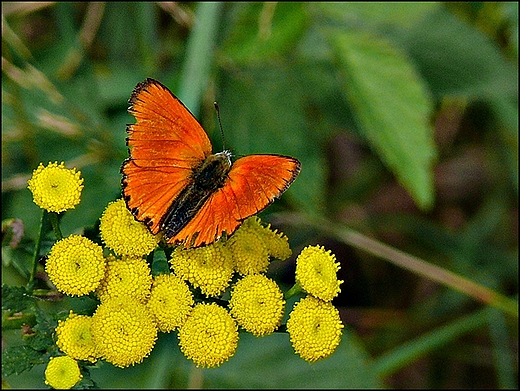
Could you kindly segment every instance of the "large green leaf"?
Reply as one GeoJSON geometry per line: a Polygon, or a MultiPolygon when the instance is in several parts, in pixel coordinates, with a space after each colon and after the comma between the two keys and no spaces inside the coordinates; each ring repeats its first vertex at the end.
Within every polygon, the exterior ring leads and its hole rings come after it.
{"type": "Polygon", "coordinates": [[[433,137],[433,131],[429,123],[429,118],[432,104],[424,84],[404,55],[389,43],[382,39],[360,32],[346,32],[334,30],[328,34],[339,66],[339,73],[342,78],[345,96],[351,106],[359,124],[359,130],[411,195],[420,208],[427,209],[433,205],[434,196],[432,164],[436,153],[433,137]]]}

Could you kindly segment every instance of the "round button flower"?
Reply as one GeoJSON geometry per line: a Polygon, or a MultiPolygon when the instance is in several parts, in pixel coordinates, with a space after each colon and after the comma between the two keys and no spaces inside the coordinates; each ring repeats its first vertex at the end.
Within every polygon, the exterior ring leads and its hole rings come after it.
{"type": "Polygon", "coordinates": [[[256,215],[245,220],[241,227],[248,227],[249,231],[254,231],[263,242],[270,256],[283,261],[291,256],[292,252],[289,246],[288,239],[283,233],[278,233],[277,230],[272,230],[269,223],[265,228],[261,223],[261,221],[256,215]]]}
{"type": "Polygon", "coordinates": [[[183,325],[187,319],[192,310],[194,303],[193,295],[185,282],[172,273],[167,275],[160,275],[155,277],[147,305],[150,311],[153,316],[160,331],[165,332],[169,332],[183,325]]]}
{"type": "Polygon", "coordinates": [[[296,261],[296,282],[308,293],[315,297],[326,301],[330,301],[340,293],[340,284],[344,282],[337,279],[337,272],[340,267],[339,263],[335,262],[335,256],[331,254],[330,250],[326,251],[323,247],[317,246],[308,246],[301,251],[296,261]]]}
{"type": "Polygon", "coordinates": [[[107,259],[107,266],[105,276],[97,288],[96,293],[102,302],[110,298],[122,295],[134,298],[143,303],[146,301],[149,296],[152,280],[150,268],[147,261],[140,257],[123,257],[123,259],[118,259],[110,255],[107,259]]]}
{"type": "Polygon", "coordinates": [[[269,265],[269,254],[266,246],[256,230],[249,224],[243,224],[232,236],[227,243],[233,255],[235,262],[235,270],[242,275],[247,275],[266,272],[269,265]]]}
{"type": "Polygon", "coordinates": [[[285,302],[283,298],[283,294],[277,284],[272,280],[261,274],[253,274],[245,277],[237,282],[234,286],[229,305],[231,315],[236,319],[239,325],[257,337],[264,336],[272,333],[280,324],[283,315],[285,302]]]}
{"type": "Polygon", "coordinates": [[[51,357],[49,362],[45,371],[45,383],[51,387],[57,389],[70,389],[76,385],[81,380],[82,376],[76,360],[68,356],[59,356],[57,357],[51,357]]]}
{"type": "Polygon", "coordinates": [[[28,182],[28,187],[33,195],[33,200],[39,207],[51,212],[59,213],[69,209],[73,209],[80,201],[81,194],[83,187],[83,179],[79,177],[82,174],[74,169],[66,169],[63,161],[59,166],[56,161],[45,167],[40,163],[39,167],[33,171],[33,175],[28,182]]]}
{"type": "Polygon", "coordinates": [[[123,199],[118,199],[107,206],[100,220],[100,228],[101,238],[108,248],[114,250],[117,254],[127,256],[145,256],[152,252],[157,246],[159,237],[152,234],[144,224],[137,221],[127,208],[123,199]]]}
{"type": "Polygon", "coordinates": [[[235,353],[238,342],[238,328],[236,323],[226,309],[214,303],[208,304],[202,303],[196,305],[185,323],[179,330],[178,336],[180,349],[186,357],[194,362],[197,366],[210,368],[218,366],[230,358],[235,353]]]}
{"type": "Polygon", "coordinates": [[[234,263],[232,255],[228,247],[221,242],[216,242],[205,247],[183,249],[179,246],[174,251],[170,260],[172,270],[182,279],[188,281],[196,288],[200,288],[201,292],[207,296],[217,296],[223,292],[229,285],[234,271],[234,263]]]}
{"type": "Polygon", "coordinates": [[[105,261],[102,248],[87,238],[77,235],[72,235],[55,243],[51,250],[46,263],[46,270],[50,279],[59,291],[69,295],[76,296],[85,295],[95,290],[98,286],[105,273],[105,261]]]}
{"type": "Polygon", "coordinates": [[[92,318],[88,316],[74,314],[71,310],[69,317],[64,321],[60,320],[56,329],[57,341],[57,346],[65,353],[69,356],[77,360],[81,360],[93,362],[96,362],[95,349],[95,345],[92,336],[91,330],[92,318]]]}
{"type": "Polygon", "coordinates": [[[145,305],[134,299],[119,296],[101,303],[92,317],[92,333],[97,349],[98,356],[115,365],[122,368],[139,363],[150,354],[157,338],[157,329],[149,312],[145,305]]]}
{"type": "Polygon", "coordinates": [[[326,302],[311,296],[307,296],[298,302],[291,313],[287,322],[287,330],[290,336],[291,342],[295,351],[300,357],[309,362],[314,362],[318,360],[329,356],[333,353],[340,342],[343,325],[339,316],[339,312],[330,302],[326,302]]]}

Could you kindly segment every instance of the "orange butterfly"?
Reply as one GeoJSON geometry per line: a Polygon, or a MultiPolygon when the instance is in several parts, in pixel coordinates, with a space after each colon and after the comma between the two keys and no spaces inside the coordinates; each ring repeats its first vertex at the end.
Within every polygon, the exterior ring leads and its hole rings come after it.
{"type": "Polygon", "coordinates": [[[137,220],[145,223],[153,234],[163,231],[165,240],[169,243],[195,247],[212,243],[225,233],[230,236],[245,219],[263,210],[284,192],[296,178],[300,171],[300,162],[295,158],[277,155],[252,155],[241,158],[232,163],[230,151],[212,154],[212,145],[205,131],[192,114],[170,90],[158,81],[149,78],[135,86],[129,101],[130,105],[128,110],[138,122],[127,126],[127,144],[130,156],[121,167],[123,194],[127,205],[137,220]]]}

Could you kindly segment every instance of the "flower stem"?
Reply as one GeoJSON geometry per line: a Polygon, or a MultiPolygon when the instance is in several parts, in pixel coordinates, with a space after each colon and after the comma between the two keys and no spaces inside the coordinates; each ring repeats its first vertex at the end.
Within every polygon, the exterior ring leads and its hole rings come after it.
{"type": "Polygon", "coordinates": [[[42,209],[40,221],[40,228],[35,244],[32,260],[32,268],[27,287],[28,292],[31,293],[34,287],[34,281],[37,270],[39,255],[44,229],[44,225],[46,213],[47,213],[45,209],[42,209]]]}
{"type": "Polygon", "coordinates": [[[61,240],[63,237],[61,230],[59,226],[58,215],[56,212],[49,212],[49,218],[53,229],[56,236],[57,240],[61,240]]]}

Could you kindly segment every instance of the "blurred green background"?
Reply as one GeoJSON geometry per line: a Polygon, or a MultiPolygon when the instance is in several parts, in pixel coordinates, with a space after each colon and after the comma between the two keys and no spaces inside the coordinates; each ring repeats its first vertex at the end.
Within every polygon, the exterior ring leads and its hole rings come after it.
{"type": "MultiPolygon", "coordinates": [[[[23,219],[27,250],[37,235],[40,213],[26,187],[28,178],[40,162],[65,161],[67,167],[77,167],[85,180],[81,204],[62,218],[63,235],[94,228],[105,206],[121,194],[119,169],[127,154],[125,125],[134,121],[126,111],[133,87],[149,76],[168,86],[190,109],[206,129],[217,153],[223,146],[213,102],[219,103],[226,148],[238,156],[254,153],[275,153],[293,156],[302,161],[302,173],[284,196],[261,215],[288,235],[295,255],[307,244],[320,244],[333,251],[341,264],[342,294],[334,301],[346,326],[341,345],[332,357],[310,366],[294,354],[285,333],[259,339],[242,334],[236,356],[216,370],[197,370],[178,352],[175,335],[162,335],[151,356],[142,364],[122,371],[104,363],[90,372],[100,388],[265,387],[516,388],[518,373],[518,318],[367,253],[329,227],[348,227],[516,300],[518,289],[518,4],[512,3],[3,3],[2,11],[2,219],[23,219]]],[[[28,259],[24,252],[3,249],[3,283],[24,285],[26,281],[15,265],[28,259]]],[[[43,364],[19,376],[2,378],[12,388],[43,388],[43,364]]],[[[294,260],[274,264],[269,273],[288,286],[294,282],[294,260]]],[[[16,343],[17,338],[5,335],[4,343],[16,343]]]]}

